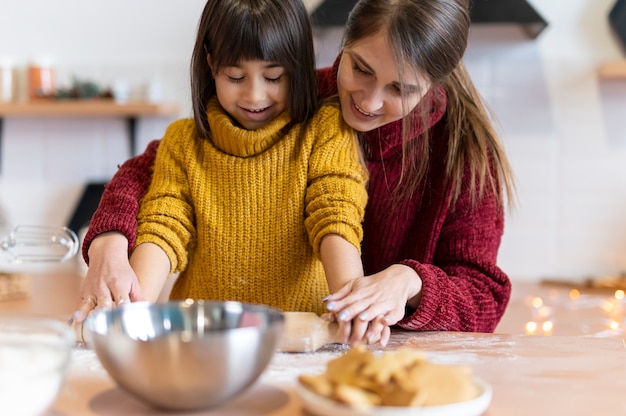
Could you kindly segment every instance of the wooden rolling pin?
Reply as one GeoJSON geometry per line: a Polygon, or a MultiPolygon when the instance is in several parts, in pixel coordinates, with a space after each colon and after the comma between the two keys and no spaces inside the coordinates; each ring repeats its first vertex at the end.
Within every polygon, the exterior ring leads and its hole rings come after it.
{"type": "Polygon", "coordinates": [[[285,324],[283,336],[279,347],[279,351],[284,352],[314,352],[328,344],[335,343],[339,343],[338,328],[338,324],[328,322],[312,312],[285,312],[285,324]]]}
{"type": "MultiPolygon", "coordinates": [[[[285,312],[285,325],[282,339],[278,349],[281,352],[314,352],[328,344],[340,342],[338,334],[338,325],[335,323],[331,323],[321,318],[314,313],[310,312],[285,312]]],[[[71,320],[69,323],[75,331],[77,342],[88,347],[84,336],[82,323],[77,323],[71,320]]]]}

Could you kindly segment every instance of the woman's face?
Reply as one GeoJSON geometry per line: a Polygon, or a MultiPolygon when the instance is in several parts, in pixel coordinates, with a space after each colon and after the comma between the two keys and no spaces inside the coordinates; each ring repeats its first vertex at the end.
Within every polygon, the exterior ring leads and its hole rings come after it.
{"type": "Polygon", "coordinates": [[[376,34],[358,41],[344,49],[340,62],[337,77],[338,90],[344,121],[357,131],[366,132],[403,118],[412,111],[429,89],[430,83],[427,77],[416,73],[408,67],[404,68],[399,68],[394,58],[386,33],[382,31],[376,34]],[[400,69],[404,75],[403,83],[400,82],[400,69]]]}

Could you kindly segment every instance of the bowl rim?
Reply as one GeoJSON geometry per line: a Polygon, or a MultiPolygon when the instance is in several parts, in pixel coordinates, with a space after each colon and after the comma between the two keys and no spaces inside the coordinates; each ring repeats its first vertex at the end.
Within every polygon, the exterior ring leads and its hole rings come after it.
{"type": "Polygon", "coordinates": [[[193,299],[189,298],[182,300],[173,300],[152,302],[148,301],[142,301],[122,303],[109,309],[97,309],[92,311],[92,313],[105,312],[109,312],[122,309],[134,309],[143,308],[164,309],[178,306],[191,307],[195,306],[214,305],[236,306],[240,306],[247,309],[256,309],[281,314],[285,312],[278,308],[269,305],[242,301],[228,300],[193,299]]]}
{"type": "MultiPolygon", "coordinates": [[[[125,303],[109,309],[98,309],[91,312],[86,319],[83,326],[88,334],[94,335],[107,336],[100,331],[96,322],[103,319],[118,319],[125,311],[148,310],[161,313],[170,309],[196,309],[208,306],[220,306],[227,310],[235,308],[244,311],[259,312],[269,315],[268,328],[277,324],[283,325],[286,319],[284,312],[280,309],[269,305],[230,300],[184,299],[186,300],[173,300],[158,302],[151,302],[145,301],[125,303]]],[[[247,330],[253,327],[237,327],[235,328],[229,328],[228,331],[247,330]]]]}

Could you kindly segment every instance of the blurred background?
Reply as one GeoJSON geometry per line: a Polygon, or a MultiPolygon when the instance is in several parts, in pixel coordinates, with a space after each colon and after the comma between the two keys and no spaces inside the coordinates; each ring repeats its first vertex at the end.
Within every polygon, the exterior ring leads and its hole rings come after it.
{"type": "MultiPolygon", "coordinates": [[[[616,4],[614,0],[474,0],[472,33],[465,60],[475,82],[492,111],[517,177],[519,198],[515,209],[509,212],[500,257],[501,267],[515,280],[537,280],[545,277],[568,279],[599,275],[618,275],[626,270],[626,79],[601,77],[599,70],[606,64],[624,60],[623,44],[609,23],[609,14],[616,4]]],[[[133,151],[129,146],[127,121],[122,117],[50,117],[2,115],[3,104],[25,101],[27,67],[37,65],[53,68],[57,87],[69,87],[78,80],[88,80],[101,87],[125,95],[127,100],[177,105],[177,114],[137,118],[135,152],[141,152],[150,140],[160,138],[169,122],[178,117],[190,115],[188,64],[204,0],[147,0],[92,2],[77,0],[0,0],[0,69],[10,68],[13,75],[10,98],[0,93],[1,136],[0,161],[0,219],[6,224],[67,225],[71,220],[88,183],[106,183],[133,151]]],[[[309,1],[316,25],[315,32],[319,66],[330,65],[338,53],[341,40],[341,24],[353,1],[309,1]]]]}

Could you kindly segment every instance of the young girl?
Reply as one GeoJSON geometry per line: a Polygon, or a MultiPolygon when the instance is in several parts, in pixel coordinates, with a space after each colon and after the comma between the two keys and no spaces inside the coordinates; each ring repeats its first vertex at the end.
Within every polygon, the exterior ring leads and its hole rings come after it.
{"type": "Polygon", "coordinates": [[[191,63],[191,85],[194,119],[179,120],[169,126],[157,154],[152,182],[139,208],[137,245],[130,258],[144,298],[150,301],[157,300],[169,273],[181,272],[171,291],[171,299],[222,299],[266,304],[289,311],[323,312],[322,298],[363,274],[360,257],[361,226],[367,197],[365,186],[367,174],[359,159],[359,150],[355,134],[343,121],[337,104],[318,105],[312,34],[306,9],[299,0],[209,0],[202,13],[191,63]]]}

